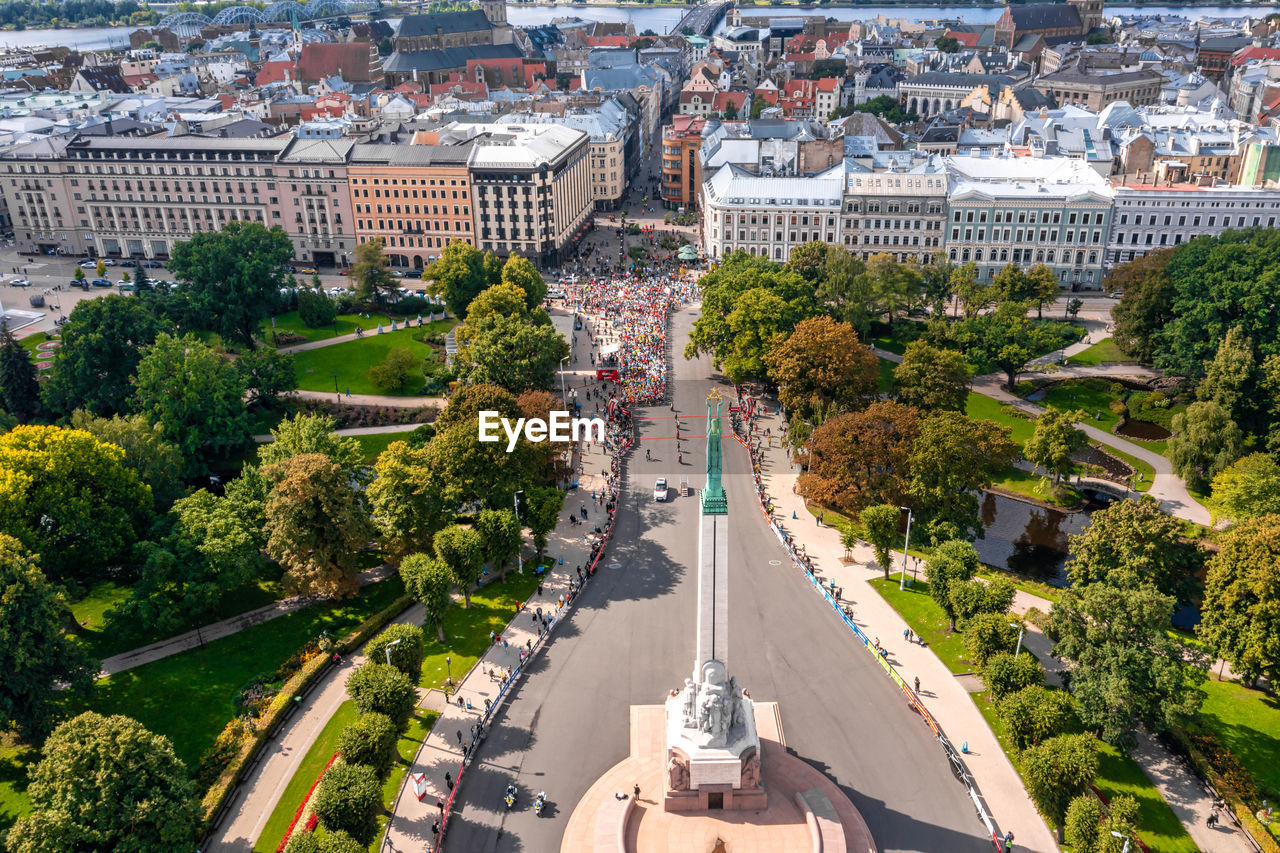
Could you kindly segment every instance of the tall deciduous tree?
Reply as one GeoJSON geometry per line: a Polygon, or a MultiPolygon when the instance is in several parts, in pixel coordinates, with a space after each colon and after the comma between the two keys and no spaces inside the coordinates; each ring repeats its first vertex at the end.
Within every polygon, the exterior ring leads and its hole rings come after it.
{"type": "Polygon", "coordinates": [[[280,352],[272,347],[263,347],[256,350],[242,352],[235,360],[236,369],[246,390],[246,400],[249,405],[261,405],[277,409],[281,407],[286,397],[297,388],[296,372],[292,354],[280,352]]]}
{"type": "Polygon", "coordinates": [[[441,561],[420,553],[407,555],[401,562],[400,573],[408,592],[424,606],[427,625],[435,625],[437,640],[442,644],[446,642],[443,626],[444,619],[451,601],[450,591],[453,581],[449,568],[441,561]]]}
{"type": "Polygon", "coordinates": [[[1098,761],[1097,748],[1091,735],[1085,734],[1064,734],[1049,739],[1030,747],[1023,752],[1020,762],[1028,791],[1040,812],[1055,825],[1061,825],[1065,818],[1068,806],[1074,798],[1086,792],[1096,776],[1098,761]]]}
{"type": "Polygon", "coordinates": [[[871,279],[865,274],[866,264],[842,247],[832,246],[826,255],[826,265],[821,277],[816,284],[815,296],[819,304],[826,306],[829,313],[835,318],[851,324],[860,337],[864,339],[868,337],[874,312],[874,297],[871,279]]]}
{"type": "Polygon", "coordinates": [[[82,409],[72,413],[71,426],[89,433],[103,442],[117,445],[124,450],[124,464],[136,472],[144,483],[150,485],[157,508],[165,509],[182,494],[184,488],[181,481],[182,455],[176,446],[165,439],[162,426],[151,422],[142,414],[128,416],[116,415],[110,418],[97,418],[82,409]]]}
{"type": "Polygon", "coordinates": [[[23,423],[28,422],[36,413],[39,407],[39,390],[35,367],[28,352],[18,342],[8,327],[0,325],[0,406],[23,423]]]}
{"type": "Polygon", "coordinates": [[[260,323],[270,315],[277,302],[281,290],[294,284],[286,268],[293,254],[293,246],[287,234],[278,227],[269,230],[259,223],[232,221],[219,232],[197,233],[188,240],[175,245],[167,268],[184,284],[170,299],[175,300],[180,324],[188,329],[215,331],[226,341],[252,348],[260,323]]]}
{"type": "Polygon", "coordinates": [[[970,373],[965,357],[958,351],[933,347],[921,340],[908,343],[901,362],[893,370],[895,394],[900,402],[914,406],[924,412],[940,410],[964,411],[969,393],[970,373]]]}
{"type": "Polygon", "coordinates": [[[1167,271],[1169,261],[1173,254],[1173,249],[1160,249],[1114,267],[1104,277],[1103,286],[1110,294],[1120,293],[1120,301],[1111,309],[1115,325],[1114,337],[1121,350],[1143,362],[1152,363],[1156,349],[1156,333],[1172,320],[1175,289],[1167,271]]]}
{"type": "Polygon", "coordinates": [[[138,367],[136,382],[137,407],[162,426],[165,437],[182,451],[186,475],[197,476],[207,472],[213,462],[244,446],[250,437],[243,380],[226,354],[203,342],[191,334],[178,338],[162,333],[146,351],[138,367]]]}
{"type": "Polygon", "coordinates": [[[1252,343],[1244,334],[1240,326],[1236,326],[1229,330],[1221,342],[1196,389],[1198,399],[1218,404],[1238,424],[1251,424],[1256,407],[1254,401],[1258,379],[1258,367],[1254,357],[1252,343]]]}
{"type": "Polygon", "coordinates": [[[363,300],[379,300],[395,293],[399,286],[399,281],[390,271],[389,260],[384,253],[384,242],[382,238],[374,238],[358,244],[355,250],[355,259],[350,272],[358,297],[363,300]]]}
{"type": "Polygon", "coordinates": [[[42,426],[20,426],[0,436],[0,532],[16,538],[28,550],[40,556],[41,567],[52,580],[73,585],[90,585],[124,560],[151,518],[152,499],[150,491],[124,462],[124,451],[116,445],[103,443],[84,431],[42,426]]]}
{"type": "Polygon", "coordinates": [[[488,509],[480,512],[476,517],[475,528],[482,538],[485,560],[500,572],[500,577],[504,582],[507,567],[513,558],[518,554],[523,543],[523,532],[521,523],[512,509],[488,509]]]}
{"type": "Polygon", "coordinates": [[[919,268],[913,263],[903,263],[896,260],[892,255],[881,253],[872,256],[867,262],[865,274],[870,279],[870,288],[877,313],[884,315],[891,325],[898,312],[903,312],[919,298],[922,280],[919,268]]]}
{"type": "Polygon", "coordinates": [[[366,466],[363,451],[358,441],[352,437],[340,436],[335,433],[337,422],[332,416],[301,413],[283,419],[271,432],[273,441],[258,446],[258,461],[263,466],[282,463],[295,456],[308,453],[321,454],[340,467],[355,482],[368,481],[363,472],[366,466]]]}
{"type": "Polygon", "coordinates": [[[398,347],[390,350],[382,361],[367,370],[367,378],[376,386],[383,389],[396,390],[403,393],[414,371],[419,368],[422,362],[409,347],[398,347]]]}
{"type": "Polygon", "coordinates": [[[852,326],[826,317],[812,317],[799,322],[791,334],[765,354],[764,359],[770,379],[779,386],[779,402],[801,420],[812,418],[817,411],[834,409],[844,411],[859,408],[876,395],[878,372],[877,360],[870,347],[860,342],[852,326]]]}
{"type": "Polygon", "coordinates": [[[1280,513],[1280,466],[1272,456],[1262,453],[1254,453],[1240,459],[1218,473],[1212,480],[1212,505],[1216,515],[1235,521],[1242,521],[1264,515],[1280,513]]]}
{"type": "Polygon", "coordinates": [[[871,404],[864,411],[839,415],[826,421],[814,431],[808,442],[808,470],[800,477],[799,488],[801,495],[820,504],[854,512],[876,503],[900,504],[908,489],[910,480],[910,453],[919,431],[919,418],[915,409],[896,402],[883,401],[871,404]]]}
{"type": "Polygon", "coordinates": [[[201,817],[195,790],[167,738],[152,733],[132,718],[86,712],[60,725],[46,741],[39,764],[33,769],[28,793],[33,809],[10,829],[7,840],[10,853],[50,853],[54,851],[111,850],[139,853],[167,853],[193,847],[201,817]]]}
{"type": "Polygon", "coordinates": [[[890,550],[898,535],[898,526],[901,516],[899,509],[894,505],[880,504],[865,508],[859,515],[859,520],[862,524],[869,542],[873,547],[877,563],[883,568],[885,581],[889,579],[891,564],[890,550]]]}
{"type": "Polygon", "coordinates": [[[519,317],[490,316],[476,325],[467,322],[469,332],[465,345],[460,345],[455,361],[455,369],[459,377],[469,382],[494,384],[516,393],[531,389],[543,389],[551,386],[561,360],[569,355],[569,347],[562,335],[551,326],[531,322],[519,317]]]}
{"type": "Polygon", "coordinates": [[[82,407],[95,415],[107,417],[130,410],[133,391],[131,381],[145,350],[167,326],[157,320],[139,300],[114,294],[98,298],[81,300],[72,310],[61,331],[61,346],[56,350],[49,376],[42,386],[42,397],[49,410],[61,415],[68,415],[82,407]]]}
{"type": "Polygon", "coordinates": [[[1067,565],[1068,577],[1073,584],[1082,587],[1094,581],[1105,581],[1116,572],[1131,572],[1155,585],[1160,591],[1185,603],[1190,601],[1198,585],[1197,576],[1204,563],[1204,555],[1197,545],[1182,538],[1181,521],[1161,512],[1155,500],[1146,499],[1142,501],[1122,501],[1092,515],[1089,526],[1081,533],[1069,537],[1072,559],[1067,565]]]}
{"type": "Polygon", "coordinates": [[[29,741],[38,742],[50,731],[56,711],[60,704],[58,684],[70,685],[77,694],[83,694],[91,684],[89,663],[80,648],[61,630],[66,604],[61,593],[38,568],[36,558],[12,537],[0,534],[0,657],[0,670],[6,674],[0,681],[0,726],[17,728],[29,741]]]}
{"type": "Polygon", "coordinates": [[[461,239],[455,239],[446,246],[437,260],[427,267],[422,279],[435,282],[434,293],[444,298],[447,309],[457,317],[465,317],[471,302],[481,291],[499,279],[490,277],[486,269],[485,256],[471,244],[461,239]]]}
{"type": "Polygon", "coordinates": [[[305,453],[264,469],[264,473],[273,483],[266,509],[267,552],[285,567],[287,580],[291,588],[303,593],[318,593],[331,597],[345,597],[357,590],[357,552],[369,539],[372,531],[356,494],[341,467],[320,454],[305,453]]]}
{"type": "Polygon", "coordinates": [[[433,542],[435,552],[440,560],[447,566],[454,581],[458,585],[464,596],[464,606],[470,608],[470,592],[478,580],[485,561],[485,551],[483,538],[477,530],[459,525],[455,525],[437,532],[433,542]]]}
{"type": "Polygon", "coordinates": [[[337,833],[345,833],[358,841],[361,848],[369,843],[375,833],[377,816],[382,810],[380,783],[372,767],[340,761],[333,764],[324,774],[312,799],[312,807],[321,825],[327,830],[337,833]]]}
{"type": "Polygon", "coordinates": [[[526,490],[525,498],[524,519],[532,534],[536,550],[540,556],[546,546],[548,534],[556,527],[565,499],[565,493],[555,487],[541,487],[526,490]]]}
{"type": "Polygon", "coordinates": [[[502,267],[501,282],[521,289],[525,297],[527,308],[531,310],[539,306],[546,297],[547,287],[544,279],[532,262],[517,253],[512,253],[502,267]]]}
{"type": "Polygon", "coordinates": [[[1243,434],[1226,409],[1214,402],[1200,401],[1191,404],[1186,411],[1174,415],[1172,425],[1174,434],[1168,442],[1168,455],[1175,473],[1184,478],[1191,487],[1198,490],[1204,490],[1212,478],[1232,464],[1241,454],[1243,434]]]}
{"type": "Polygon", "coordinates": [[[942,525],[951,526],[960,537],[967,538],[984,535],[979,512],[978,492],[991,485],[996,474],[1009,466],[1017,456],[1017,449],[1010,437],[1010,428],[988,421],[974,421],[959,412],[941,411],[921,421],[919,433],[913,444],[909,461],[911,476],[909,490],[913,508],[930,530],[940,530],[942,525]]]}
{"type": "Polygon", "coordinates": [[[1073,466],[1071,455],[1085,445],[1087,438],[1086,434],[1074,425],[1085,417],[1082,412],[1064,410],[1049,406],[1037,419],[1032,436],[1023,445],[1023,455],[1028,461],[1054,475],[1055,481],[1070,474],[1073,466]]]}
{"type": "Polygon", "coordinates": [[[501,282],[487,288],[477,295],[468,308],[467,318],[471,326],[479,321],[493,316],[510,317],[522,317],[527,315],[530,310],[524,290],[515,284],[501,282]]]}
{"type": "Polygon", "coordinates": [[[1036,684],[1014,692],[1000,700],[997,711],[1014,746],[1018,749],[1024,749],[1041,741],[1067,732],[1077,724],[1074,702],[1069,693],[1036,684]]]}
{"type": "Polygon", "coordinates": [[[392,623],[367,644],[365,652],[368,659],[385,661],[389,656],[391,665],[408,675],[413,682],[417,682],[421,674],[424,650],[422,629],[416,625],[403,623],[392,623]]]}
{"type": "Polygon", "coordinates": [[[425,457],[427,463],[437,475],[441,484],[444,505],[456,510],[473,501],[478,501],[488,508],[508,507],[516,490],[547,481],[547,459],[545,453],[522,436],[513,451],[508,454],[505,436],[499,441],[478,442],[479,426],[478,419],[474,417],[441,430],[427,446],[425,457]]]}
{"type": "Polygon", "coordinates": [[[1220,537],[1220,551],[1209,560],[1201,623],[1197,630],[1200,637],[1242,677],[1251,681],[1265,676],[1273,685],[1280,676],[1280,516],[1268,515],[1244,522],[1220,537]]]}
{"type": "Polygon", "coordinates": [[[951,594],[952,586],[971,580],[981,563],[972,544],[959,540],[952,540],[938,545],[934,553],[926,562],[925,569],[931,597],[947,616],[950,630],[955,631],[956,610],[951,594]]]}
{"type": "Polygon", "coordinates": [[[366,493],[372,509],[372,521],[388,557],[394,559],[431,548],[433,536],[453,518],[444,501],[444,488],[439,476],[427,464],[427,449],[397,441],[390,444],[379,456],[375,464],[375,476],[366,493]]]}
{"type": "Polygon", "coordinates": [[[1066,813],[1064,828],[1065,839],[1072,853],[1121,853],[1137,835],[1139,808],[1136,799],[1128,795],[1116,796],[1109,801],[1107,816],[1103,817],[1098,799],[1091,791],[1073,798],[1066,813]]]}

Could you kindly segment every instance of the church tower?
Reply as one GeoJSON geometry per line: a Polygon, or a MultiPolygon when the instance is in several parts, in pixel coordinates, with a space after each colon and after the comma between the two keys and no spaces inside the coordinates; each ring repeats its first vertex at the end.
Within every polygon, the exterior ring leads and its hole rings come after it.
{"type": "Polygon", "coordinates": [[[508,26],[507,13],[505,0],[478,0],[478,4],[481,10],[489,21],[495,28],[508,26]]]}
{"type": "Polygon", "coordinates": [[[1082,23],[1083,34],[1087,34],[1093,30],[1102,26],[1103,16],[1103,0],[1067,0],[1068,4],[1074,6],[1077,10],[1082,23]]]}

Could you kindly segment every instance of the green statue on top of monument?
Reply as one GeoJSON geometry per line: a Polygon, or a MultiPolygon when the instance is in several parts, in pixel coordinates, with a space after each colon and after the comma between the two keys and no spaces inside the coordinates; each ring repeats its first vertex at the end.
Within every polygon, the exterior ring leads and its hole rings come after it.
{"type": "Polygon", "coordinates": [[[718,391],[713,390],[707,399],[708,424],[706,435],[707,481],[701,496],[701,511],[703,515],[727,515],[727,497],[722,484],[722,467],[720,409],[722,398],[718,391]],[[713,415],[711,406],[715,402],[715,410],[713,415]]]}

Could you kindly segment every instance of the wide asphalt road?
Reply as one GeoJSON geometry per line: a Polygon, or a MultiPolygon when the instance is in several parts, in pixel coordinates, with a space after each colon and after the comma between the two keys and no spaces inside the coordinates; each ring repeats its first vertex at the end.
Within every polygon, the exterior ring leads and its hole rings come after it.
{"type": "MultiPolygon", "coordinates": [[[[682,311],[673,320],[676,408],[681,416],[683,465],[678,464],[673,415],[663,406],[640,411],[640,449],[630,456],[614,538],[606,561],[621,567],[603,570],[584,590],[575,610],[519,688],[467,774],[446,844],[449,851],[519,851],[555,853],[574,804],[597,778],[628,755],[630,705],[659,703],[693,671],[698,507],[695,496],[656,504],[651,496],[655,479],[665,475],[675,490],[685,475],[696,489],[704,482],[705,399],[716,376],[708,360],[685,361],[680,355],[696,312],[682,311]],[[514,780],[521,792],[516,808],[506,813],[501,797],[507,783],[514,780]],[[541,788],[548,793],[548,807],[540,817],[533,814],[532,797],[541,788]]],[[[973,808],[930,732],[874,661],[787,560],[756,502],[747,453],[729,435],[723,441],[725,481],[730,506],[729,670],[757,701],[778,701],[789,749],[834,779],[862,812],[881,851],[991,851],[973,808]]],[[[726,398],[724,430],[729,433],[726,398]]]]}

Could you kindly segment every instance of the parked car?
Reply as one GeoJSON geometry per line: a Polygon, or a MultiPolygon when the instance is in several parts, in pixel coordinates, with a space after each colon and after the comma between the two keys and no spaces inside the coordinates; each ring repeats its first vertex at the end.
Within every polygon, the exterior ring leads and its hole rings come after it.
{"type": "Polygon", "coordinates": [[[303,267],[296,271],[300,274],[307,275],[314,275],[318,274],[318,270],[313,267],[303,267]]]}
{"type": "Polygon", "coordinates": [[[117,261],[111,258],[103,258],[103,264],[108,267],[112,267],[117,265],[117,261]]]}
{"type": "Polygon", "coordinates": [[[562,299],[566,297],[565,292],[559,289],[549,289],[547,292],[547,298],[556,299],[562,299]]]}
{"type": "Polygon", "coordinates": [[[22,278],[18,278],[9,283],[15,287],[21,287],[23,288],[28,287],[32,284],[28,279],[22,278]]]}
{"type": "Polygon", "coordinates": [[[92,280],[92,284],[97,287],[109,287],[113,286],[113,282],[108,279],[104,278],[96,278],[92,280]]]}
{"type": "Polygon", "coordinates": [[[120,262],[120,266],[127,268],[132,268],[137,266],[137,261],[130,259],[125,259],[120,262]]]}
{"type": "Polygon", "coordinates": [[[133,292],[136,286],[131,282],[121,282],[118,286],[118,291],[122,293],[126,293],[133,292]]]}
{"type": "Polygon", "coordinates": [[[150,269],[157,269],[162,268],[163,264],[157,261],[153,260],[148,260],[143,266],[150,269]]]}
{"type": "Polygon", "coordinates": [[[658,478],[655,484],[654,491],[654,497],[655,501],[662,502],[666,501],[668,497],[668,487],[666,478],[658,478]]]}
{"type": "Polygon", "coordinates": [[[335,298],[347,293],[347,289],[342,287],[333,287],[327,291],[329,296],[335,298]]]}
{"type": "Polygon", "coordinates": [[[79,288],[87,291],[89,288],[89,282],[83,279],[79,280],[72,279],[69,283],[70,288],[79,288]]]}
{"type": "Polygon", "coordinates": [[[78,261],[78,265],[82,268],[96,268],[97,264],[96,260],[89,258],[85,258],[78,261]]]}

